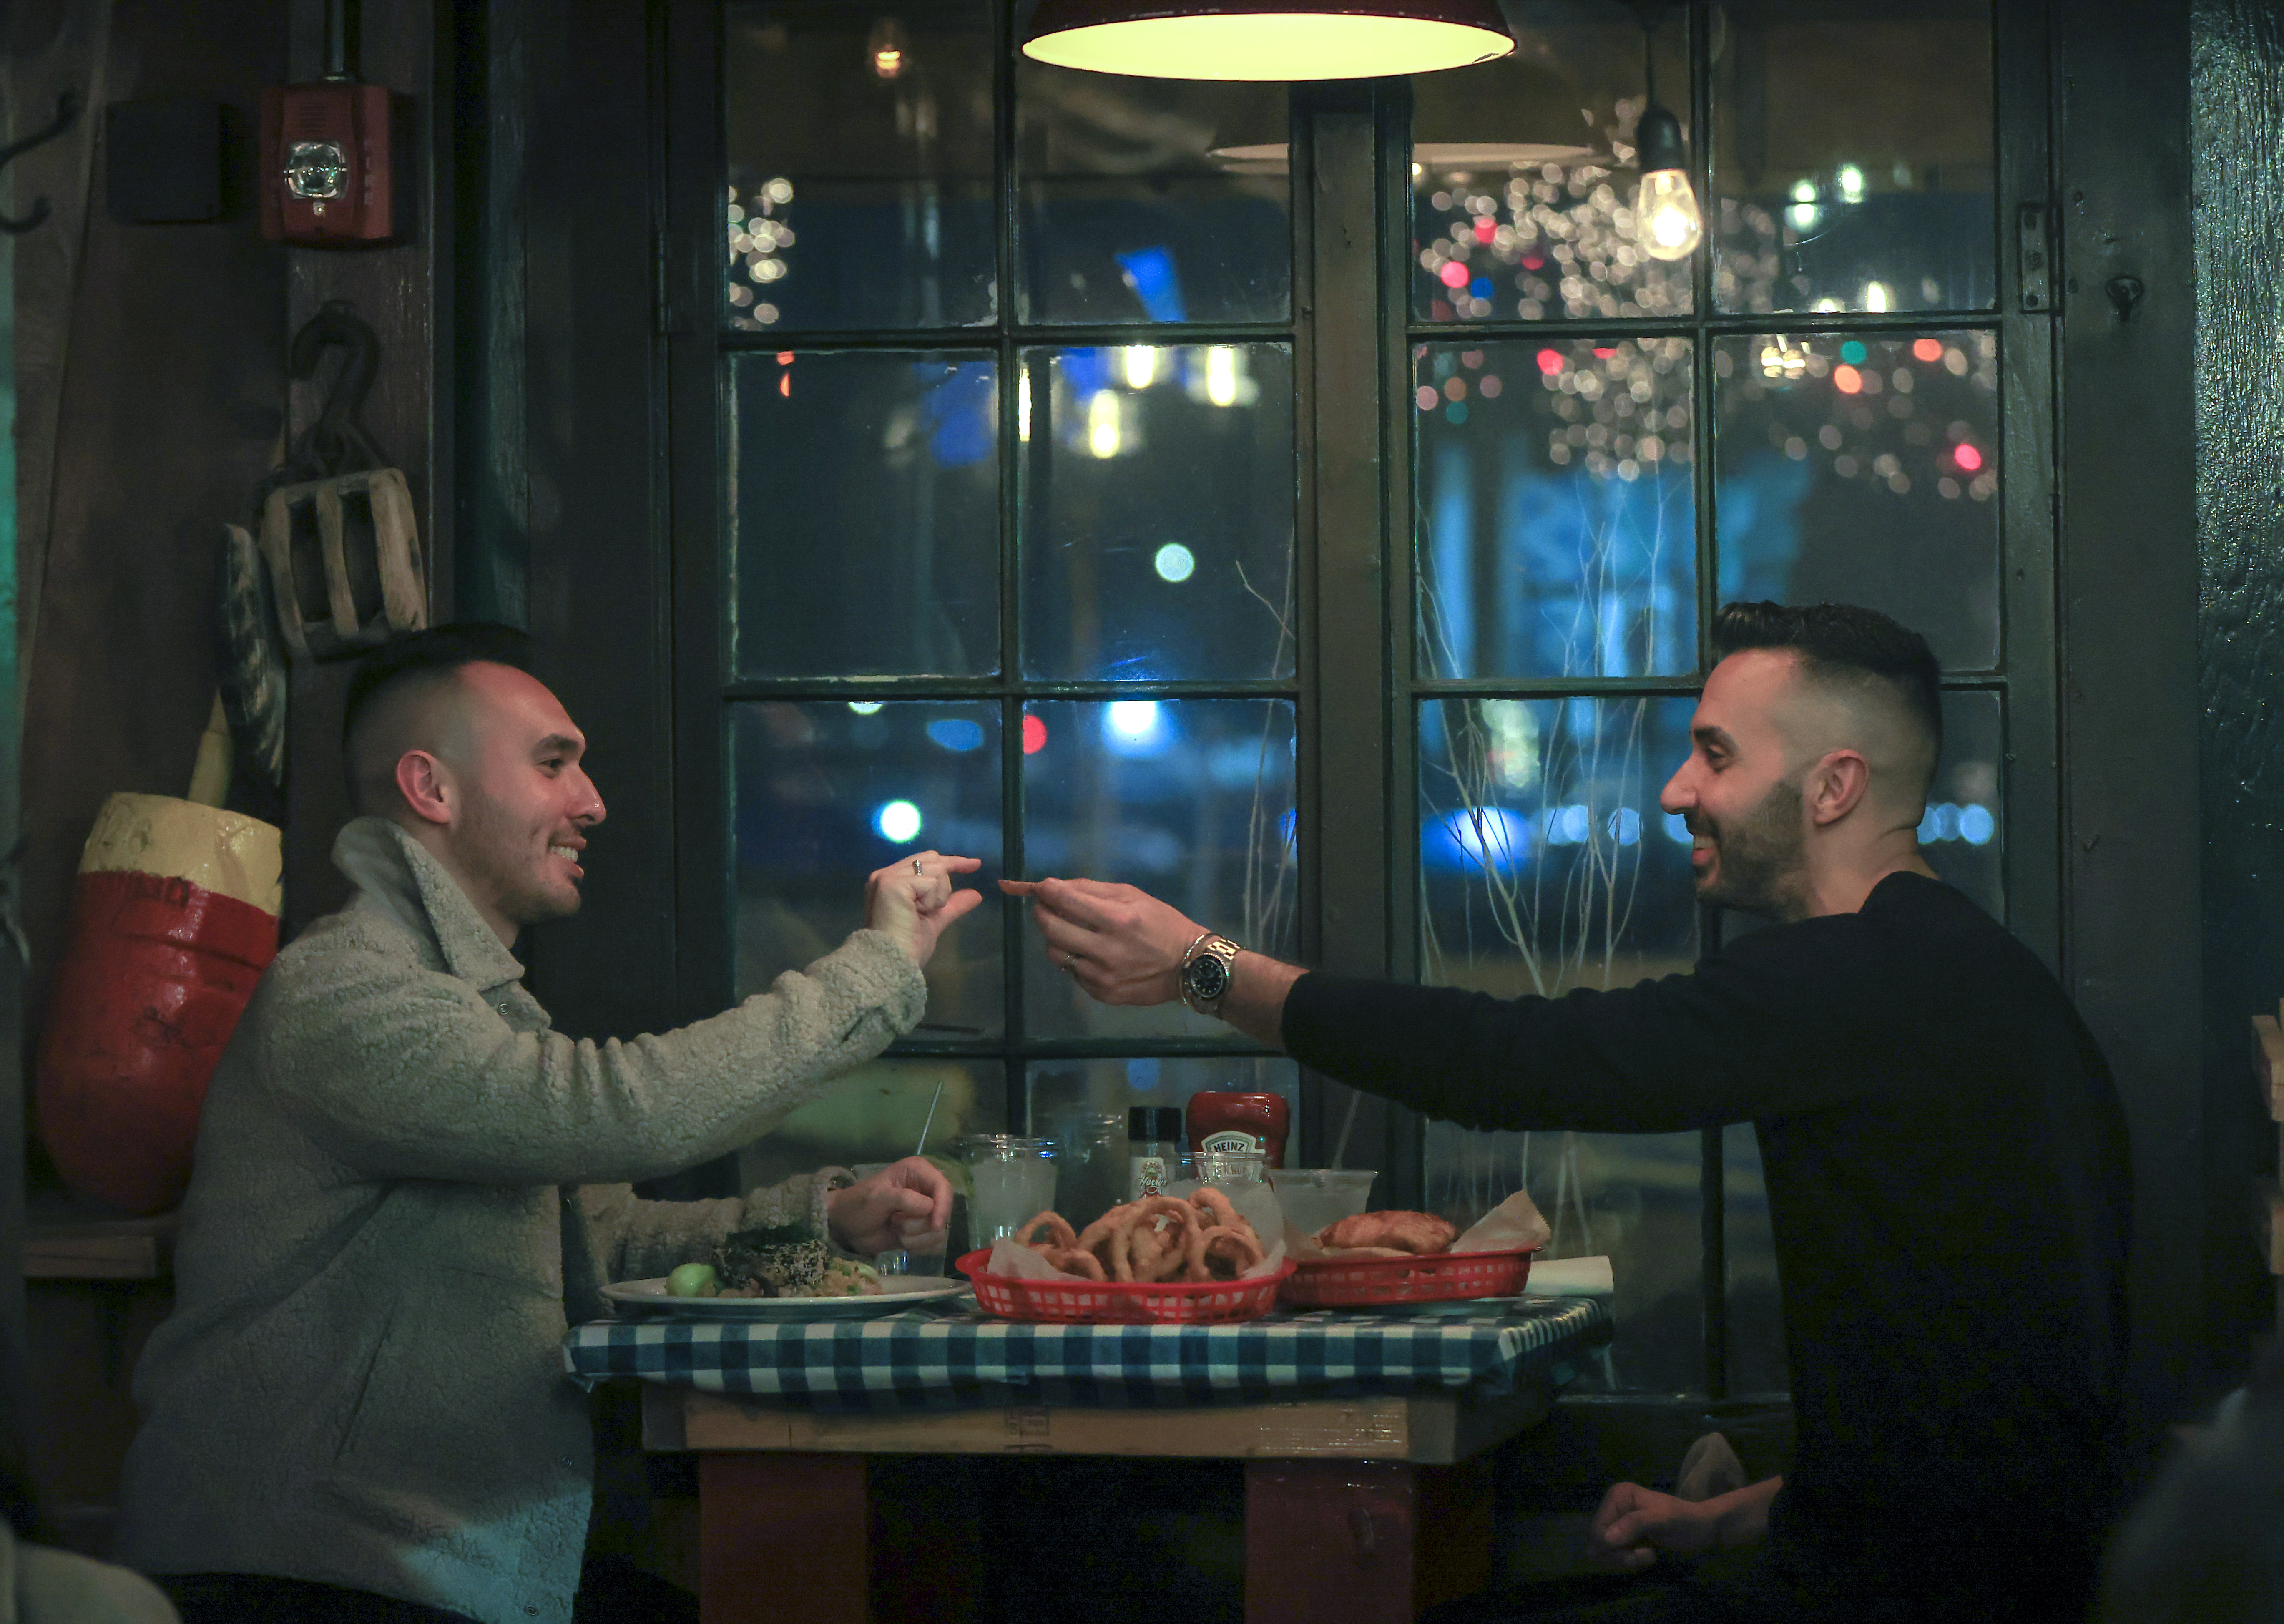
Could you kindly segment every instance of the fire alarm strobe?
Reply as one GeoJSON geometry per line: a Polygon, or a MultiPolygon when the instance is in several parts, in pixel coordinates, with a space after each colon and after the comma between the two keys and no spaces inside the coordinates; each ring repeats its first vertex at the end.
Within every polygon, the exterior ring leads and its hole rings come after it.
{"type": "Polygon", "coordinates": [[[385,242],[394,235],[391,96],[386,86],[330,79],[316,82],[264,89],[262,105],[262,230],[263,236],[309,247],[348,247],[385,242]]]}

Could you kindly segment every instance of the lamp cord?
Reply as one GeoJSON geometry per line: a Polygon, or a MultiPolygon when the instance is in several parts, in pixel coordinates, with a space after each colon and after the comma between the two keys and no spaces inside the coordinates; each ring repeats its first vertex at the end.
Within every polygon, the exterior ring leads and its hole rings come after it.
{"type": "Polygon", "coordinates": [[[1670,7],[1667,0],[1634,0],[1633,9],[1643,33],[1645,94],[1644,111],[1657,104],[1654,90],[1654,34],[1670,7]]]}

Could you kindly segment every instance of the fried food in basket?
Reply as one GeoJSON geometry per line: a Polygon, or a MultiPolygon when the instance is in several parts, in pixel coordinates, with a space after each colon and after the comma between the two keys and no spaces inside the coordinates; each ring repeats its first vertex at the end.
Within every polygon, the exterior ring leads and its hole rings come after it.
{"type": "Polygon", "coordinates": [[[1355,1214],[1327,1225],[1315,1238],[1325,1250],[1349,1255],[1377,1256],[1432,1255],[1448,1251],[1459,1233],[1457,1226],[1442,1217],[1420,1212],[1388,1211],[1355,1214]]]}
{"type": "Polygon", "coordinates": [[[1059,1269],[1092,1280],[1121,1283],[1203,1283],[1236,1280],[1264,1260],[1266,1253],[1257,1233],[1221,1191],[1203,1187],[1187,1199],[1155,1195],[1115,1207],[1076,1234],[1068,1221],[1052,1211],[1040,1212],[1013,1236],[1059,1269]]]}
{"type": "Polygon", "coordinates": [[[1072,1249],[1077,1245],[1077,1236],[1069,1223],[1055,1212],[1050,1211],[1040,1213],[1017,1231],[1013,1238],[1019,1243],[1043,1250],[1047,1243],[1060,1249],[1072,1249]],[[1045,1230],[1044,1244],[1038,1241],[1036,1232],[1045,1230]]]}

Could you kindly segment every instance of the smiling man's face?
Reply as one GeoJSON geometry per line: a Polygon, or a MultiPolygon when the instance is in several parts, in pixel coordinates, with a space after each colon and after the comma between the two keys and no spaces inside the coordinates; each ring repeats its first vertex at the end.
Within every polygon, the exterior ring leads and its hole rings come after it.
{"type": "Polygon", "coordinates": [[[1750,649],[1725,658],[1709,675],[1692,722],[1692,752],[1660,794],[1663,811],[1683,816],[1693,836],[1692,858],[1694,888],[1699,899],[1777,919],[1799,918],[1808,906],[1803,782],[1782,724],[1796,677],[1795,655],[1778,650],[1750,649]]]}
{"type": "Polygon", "coordinates": [[[477,663],[460,670],[465,730],[451,765],[464,798],[449,838],[452,855],[480,909],[518,928],[578,912],[587,828],[605,818],[604,804],[581,765],[585,740],[551,691],[531,676],[505,665],[477,663]]]}

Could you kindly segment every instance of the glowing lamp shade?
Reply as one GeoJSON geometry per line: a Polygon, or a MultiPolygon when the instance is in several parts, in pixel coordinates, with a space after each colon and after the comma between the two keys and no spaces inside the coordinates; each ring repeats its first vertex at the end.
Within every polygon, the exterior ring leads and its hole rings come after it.
{"type": "Polygon", "coordinates": [[[1258,82],[1326,80],[1421,73],[1468,66],[1510,55],[1515,47],[1493,0],[1041,0],[1021,48],[1028,57],[1057,67],[1147,77],[1258,82]]]}

